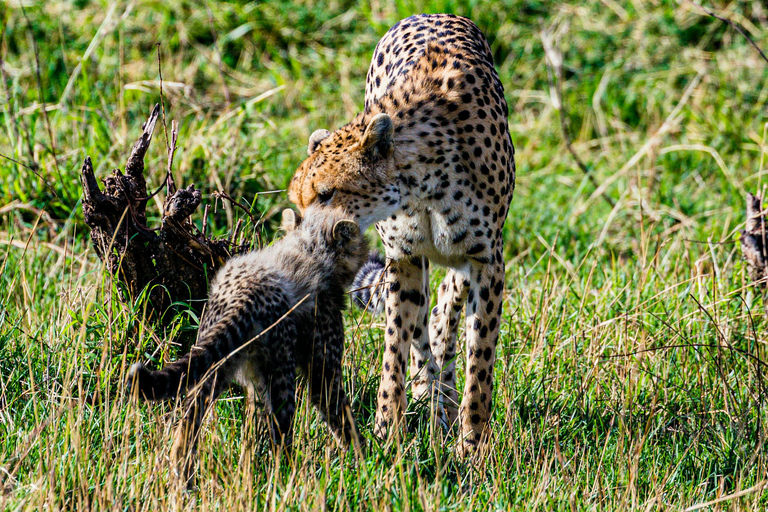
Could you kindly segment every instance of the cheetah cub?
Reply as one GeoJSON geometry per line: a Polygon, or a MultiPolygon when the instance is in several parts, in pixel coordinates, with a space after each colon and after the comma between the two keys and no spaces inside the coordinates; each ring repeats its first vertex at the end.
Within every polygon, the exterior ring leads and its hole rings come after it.
{"type": "Polygon", "coordinates": [[[292,439],[292,421],[295,410],[295,380],[297,368],[306,378],[310,397],[339,443],[346,448],[352,443],[359,454],[360,442],[347,397],[342,387],[342,360],[344,341],[342,312],[346,305],[345,291],[367,258],[368,245],[358,226],[339,210],[307,209],[302,220],[290,208],[283,211],[284,237],[266,248],[233,258],[218,272],[211,287],[208,303],[200,325],[198,340],[190,353],[159,371],[149,371],[139,362],[129,369],[127,385],[145,400],[162,400],[184,395],[183,415],[172,450],[172,462],[190,483],[200,426],[206,410],[222,392],[234,384],[242,385],[249,398],[249,409],[254,405],[256,394],[265,399],[274,446],[290,446],[292,439]]]}

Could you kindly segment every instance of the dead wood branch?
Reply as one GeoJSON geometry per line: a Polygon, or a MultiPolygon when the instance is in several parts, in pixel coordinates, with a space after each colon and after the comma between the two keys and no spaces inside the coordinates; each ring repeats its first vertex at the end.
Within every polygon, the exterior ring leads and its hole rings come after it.
{"type": "Polygon", "coordinates": [[[80,177],[84,193],[83,210],[86,224],[90,227],[93,245],[98,255],[112,274],[125,284],[125,301],[132,300],[146,289],[157,319],[161,319],[169,306],[179,302],[191,302],[199,312],[202,308],[202,300],[207,296],[208,280],[229,257],[246,250],[247,246],[232,245],[227,239],[211,239],[195,227],[190,218],[202,202],[202,193],[192,185],[176,190],[171,177],[171,166],[176,144],[177,131],[175,125],[168,157],[165,185],[168,186],[168,195],[164,203],[161,227],[153,229],[148,228],[146,218],[147,194],[144,159],[160,114],[160,106],[156,105],[143,128],[143,132],[134,145],[126,164],[124,173],[117,169],[104,179],[104,191],[100,189],[95,177],[91,159],[86,157],[80,177]]]}

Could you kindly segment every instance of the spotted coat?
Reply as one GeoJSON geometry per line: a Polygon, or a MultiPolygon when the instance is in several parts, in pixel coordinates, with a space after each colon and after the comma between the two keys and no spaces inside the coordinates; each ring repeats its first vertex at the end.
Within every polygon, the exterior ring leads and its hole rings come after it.
{"type": "Polygon", "coordinates": [[[309,156],[295,173],[289,188],[290,197],[302,210],[314,204],[344,208],[364,228],[374,223],[386,249],[387,265],[380,273],[386,313],[385,349],[376,418],[376,432],[383,437],[401,422],[406,405],[406,355],[409,351],[413,398],[430,400],[438,417],[451,424],[458,418],[461,432],[460,455],[474,452],[486,434],[492,405],[494,362],[503,302],[504,272],[502,229],[513,194],[515,179],[514,150],[508,131],[508,109],[487,41],[477,27],[466,18],[445,14],[411,16],[392,27],[376,46],[366,82],[365,109],[348,124],[332,132],[320,129],[310,137],[309,156]],[[466,381],[460,405],[455,384],[456,337],[460,314],[466,304],[466,381]],[[431,309],[428,282],[428,261],[448,267],[448,273],[439,288],[436,306],[431,309]]]}
{"type": "Polygon", "coordinates": [[[197,343],[186,356],[158,371],[149,371],[138,362],[129,370],[128,388],[136,387],[139,397],[150,400],[167,399],[186,394],[184,413],[172,451],[172,459],[185,481],[190,482],[199,431],[205,412],[221,393],[233,384],[241,384],[249,397],[249,409],[255,405],[257,396],[261,395],[271,418],[269,422],[275,447],[290,446],[292,439],[292,421],[295,410],[295,380],[297,368],[307,379],[310,397],[340,443],[347,447],[352,441],[359,450],[359,439],[342,384],[342,361],[344,342],[343,311],[347,289],[367,256],[367,244],[357,225],[337,210],[309,208],[305,219],[298,222],[293,210],[285,210],[282,221],[287,235],[264,249],[233,258],[218,273],[212,285],[208,303],[202,319],[197,343]]]}

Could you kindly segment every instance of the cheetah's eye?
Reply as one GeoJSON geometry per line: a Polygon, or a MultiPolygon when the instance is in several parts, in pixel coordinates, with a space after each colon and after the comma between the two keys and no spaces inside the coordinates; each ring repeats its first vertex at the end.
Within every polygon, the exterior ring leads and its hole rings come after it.
{"type": "Polygon", "coordinates": [[[335,193],[335,189],[328,189],[322,191],[318,193],[317,198],[320,204],[327,205],[333,197],[335,193]]]}

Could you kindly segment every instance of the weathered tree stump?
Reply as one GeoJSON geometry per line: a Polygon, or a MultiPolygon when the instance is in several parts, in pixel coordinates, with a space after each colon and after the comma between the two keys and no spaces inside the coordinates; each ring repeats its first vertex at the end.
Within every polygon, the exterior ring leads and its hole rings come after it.
{"type": "Polygon", "coordinates": [[[170,171],[176,143],[176,134],[174,130],[168,157],[167,195],[163,208],[161,227],[152,230],[147,226],[146,207],[149,200],[144,173],[144,157],[149,147],[160,112],[159,104],[155,106],[143,128],[143,132],[134,145],[126,164],[124,174],[118,168],[103,180],[104,192],[99,189],[90,158],[86,157],[80,174],[84,193],[83,210],[86,224],[91,228],[92,242],[97,254],[107,267],[125,286],[122,300],[131,301],[146,289],[154,312],[160,321],[170,305],[181,302],[190,303],[194,309],[200,311],[208,289],[208,281],[228,258],[247,249],[246,245],[237,245],[227,239],[211,239],[195,227],[190,218],[201,203],[202,194],[192,186],[176,190],[170,171]]]}

